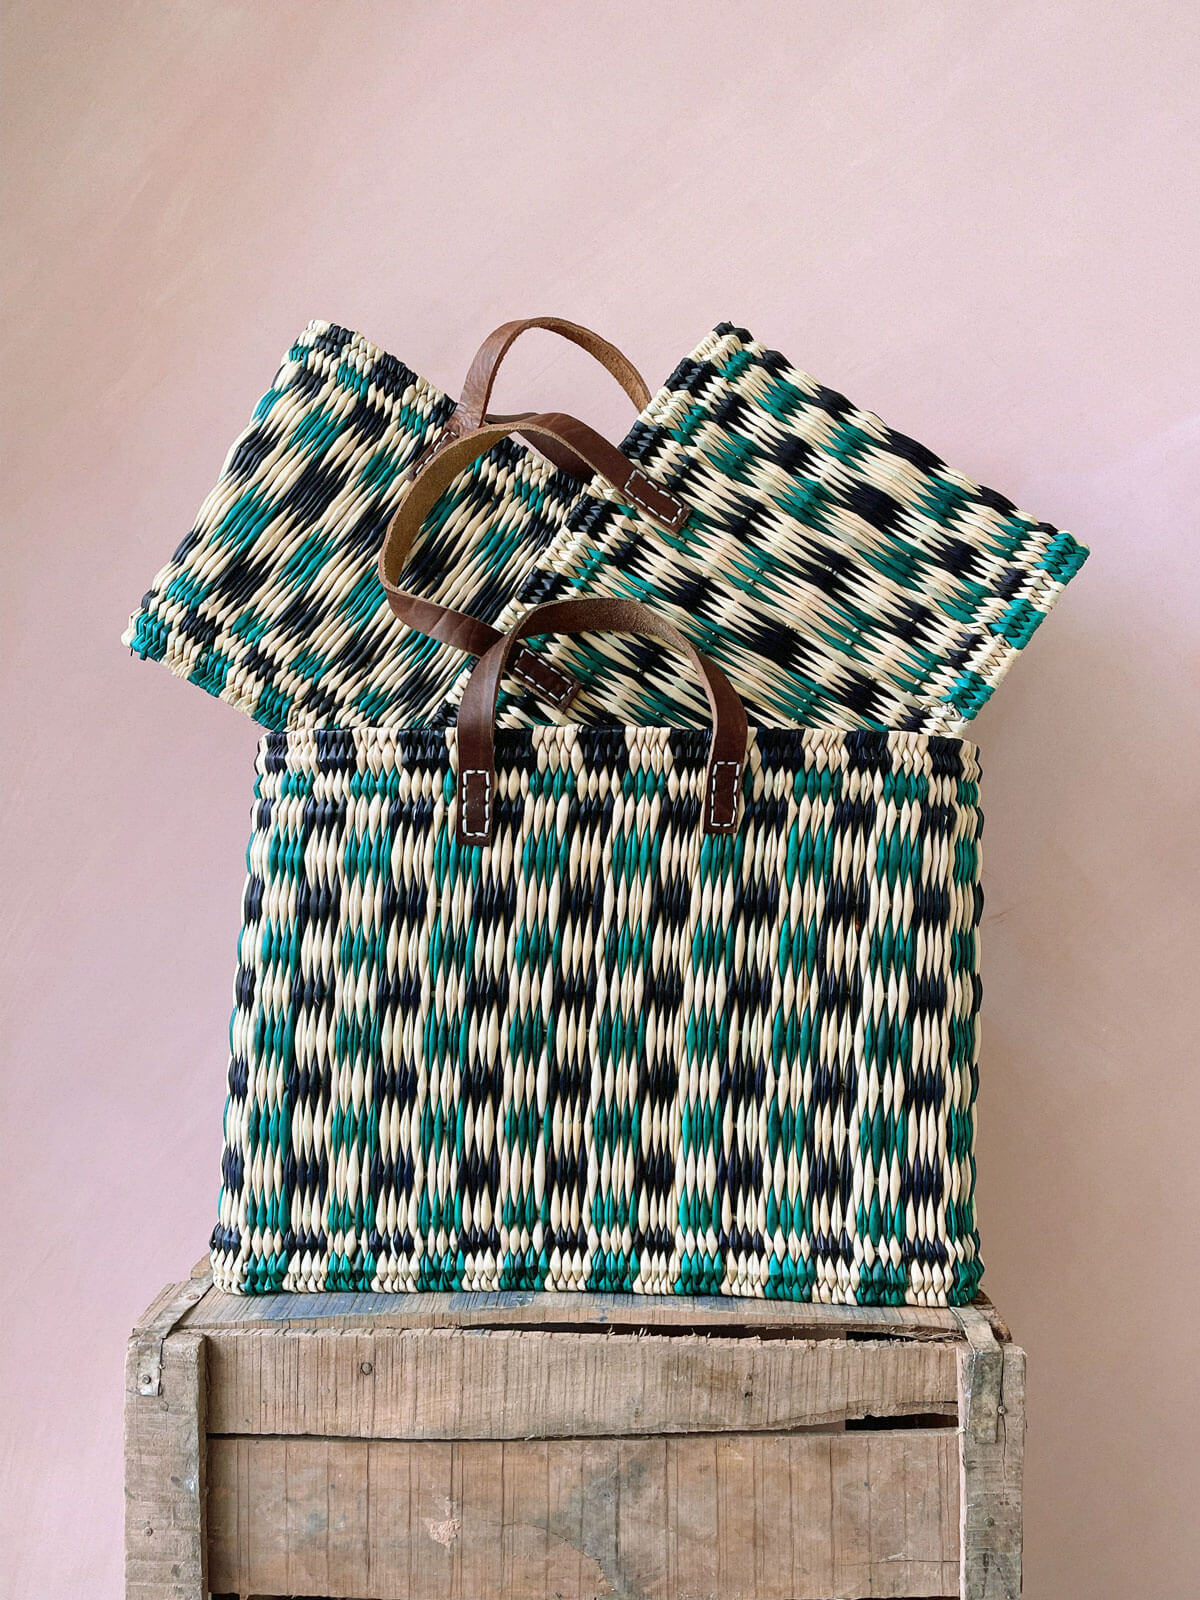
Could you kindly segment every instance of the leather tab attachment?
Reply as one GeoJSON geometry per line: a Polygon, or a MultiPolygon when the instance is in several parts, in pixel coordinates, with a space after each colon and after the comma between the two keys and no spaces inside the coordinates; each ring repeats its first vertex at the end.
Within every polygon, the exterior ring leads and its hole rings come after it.
{"type": "Polygon", "coordinates": [[[710,763],[705,822],[706,831],[718,833],[736,831],[744,761],[714,760],[710,763]]]}
{"type": "Polygon", "coordinates": [[[636,507],[646,512],[669,531],[678,532],[688,521],[688,510],[684,504],[652,480],[639,468],[634,468],[628,475],[622,488],[624,492],[636,507]]]}
{"type": "Polygon", "coordinates": [[[459,842],[467,844],[481,844],[490,841],[492,827],[492,794],[494,775],[490,769],[470,768],[460,772],[458,798],[458,823],[457,830],[459,842]]]}
{"type": "Polygon", "coordinates": [[[491,843],[493,818],[492,796],[495,784],[495,720],[501,681],[518,653],[521,638],[542,633],[575,633],[593,630],[644,634],[666,643],[688,659],[704,685],[714,722],[703,786],[703,827],[707,834],[728,835],[737,830],[748,734],[745,709],[725,674],[666,619],[640,602],[610,598],[555,601],[532,607],[520,622],[482,655],[468,678],[460,706],[457,731],[458,795],[456,834],[460,845],[491,843]]]}
{"type": "Polygon", "coordinates": [[[581,686],[533,652],[521,646],[512,656],[508,671],[558,709],[565,709],[574,700],[581,686]]]}

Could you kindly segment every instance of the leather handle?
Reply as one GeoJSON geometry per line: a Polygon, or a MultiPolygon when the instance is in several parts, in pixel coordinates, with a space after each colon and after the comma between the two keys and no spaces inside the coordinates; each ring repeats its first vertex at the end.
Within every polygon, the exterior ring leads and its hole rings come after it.
{"type": "MultiPolygon", "coordinates": [[[[629,359],[614,345],[587,328],[559,317],[541,317],[509,321],[492,331],[472,360],[452,422],[454,430],[460,433],[476,429],[486,422],[521,422],[532,413],[506,417],[489,414],[487,410],[498,369],[514,341],[531,328],[555,332],[592,355],[615,378],[640,413],[649,403],[649,388],[629,359]]],[[[576,477],[588,477],[588,464],[571,450],[544,438],[537,447],[555,466],[576,477]]]]}
{"type": "MultiPolygon", "coordinates": [[[[446,437],[419,464],[386,532],[379,558],[379,574],[386,592],[408,604],[395,584],[406,563],[416,536],[432,508],[451,482],[501,440],[517,431],[541,445],[548,441],[569,449],[586,461],[591,474],[606,478],[621,498],[671,533],[680,531],[690,515],[685,504],[653,481],[642,470],[588,425],[563,413],[544,413],[488,423],[468,433],[446,437]]],[[[398,610],[402,622],[409,619],[398,610]]]]}
{"type": "MultiPolygon", "coordinates": [[[[586,460],[590,472],[606,478],[626,501],[673,533],[683,527],[688,517],[687,506],[659,486],[600,435],[580,421],[556,412],[490,423],[463,435],[449,432],[419,464],[385,534],[378,565],[380,579],[393,613],[407,626],[458,649],[480,657],[504,635],[477,618],[400,589],[398,581],[408,561],[415,538],[430,511],[452,480],[501,440],[516,431],[543,446],[547,440],[586,460]]],[[[522,651],[513,663],[513,670],[560,710],[568,706],[579,686],[529,651],[522,651]]]]}
{"type": "Polygon", "coordinates": [[[485,416],[499,367],[512,345],[524,332],[535,329],[553,332],[579,346],[605,367],[621,386],[639,412],[648,405],[650,397],[647,385],[633,365],[616,346],[585,327],[558,317],[537,317],[506,322],[489,334],[474,357],[464,383],[458,409],[463,430],[479,428],[487,420],[505,420],[485,416]]]}
{"type": "Polygon", "coordinates": [[[668,621],[639,601],[611,599],[579,599],[544,603],[531,608],[520,622],[482,655],[468,678],[460,706],[457,736],[458,759],[456,837],[461,845],[489,844],[493,831],[496,781],[494,747],[495,720],[500,685],[520,640],[532,634],[592,631],[631,632],[657,638],[686,656],[704,684],[714,722],[704,784],[703,826],[706,834],[727,835],[736,831],[748,732],[744,706],[724,673],[668,621]]]}

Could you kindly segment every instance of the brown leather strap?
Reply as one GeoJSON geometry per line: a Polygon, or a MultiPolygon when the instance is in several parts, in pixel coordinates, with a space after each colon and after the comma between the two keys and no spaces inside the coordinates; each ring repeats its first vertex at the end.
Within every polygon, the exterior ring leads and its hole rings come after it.
{"type": "MultiPolygon", "coordinates": [[[[625,500],[671,531],[678,531],[687,520],[687,506],[657,485],[606,440],[581,421],[557,412],[487,424],[462,436],[451,429],[434,450],[420,462],[386,532],[379,558],[379,575],[392,610],[402,623],[439,641],[480,657],[503,635],[479,619],[403,590],[397,585],[421,526],[448,484],[499,441],[518,429],[541,447],[550,439],[587,461],[590,472],[605,477],[625,500]]],[[[522,651],[512,668],[556,707],[565,708],[578,690],[578,685],[528,651],[522,651]]]]}
{"type": "MultiPolygon", "coordinates": [[[[687,522],[688,508],[656,483],[604,438],[580,420],[561,413],[543,413],[521,419],[518,425],[510,421],[490,423],[461,436],[448,437],[420,462],[386,532],[379,560],[380,577],[390,599],[396,593],[406,605],[408,601],[395,586],[424,520],[450,483],[502,439],[517,430],[541,444],[548,440],[562,444],[586,460],[592,474],[606,478],[621,498],[670,532],[678,532],[687,522]]],[[[402,621],[409,620],[398,610],[402,621]]]]}
{"type": "MultiPolygon", "coordinates": [[[[579,346],[601,363],[620,384],[639,412],[649,403],[649,390],[637,370],[617,347],[585,327],[561,318],[543,317],[506,322],[492,332],[475,355],[464,384],[455,417],[455,426],[458,432],[470,431],[488,422],[508,421],[516,424],[532,414],[505,417],[488,414],[487,409],[499,367],[513,342],[529,329],[540,329],[556,333],[579,346]]],[[[537,446],[552,464],[574,476],[589,477],[588,464],[572,451],[547,438],[537,446]]]]}
{"type": "Polygon", "coordinates": [[[515,340],[528,330],[537,329],[553,332],[582,348],[604,366],[621,386],[639,412],[647,406],[650,396],[648,388],[636,369],[617,347],[585,327],[557,317],[538,317],[505,322],[488,336],[474,357],[462,390],[458,408],[464,430],[478,428],[487,420],[505,420],[498,418],[486,418],[487,408],[499,367],[515,340]]]}
{"type": "Polygon", "coordinates": [[[456,836],[460,845],[488,844],[493,834],[495,779],[494,738],[496,710],[501,681],[521,639],[535,634],[592,631],[632,632],[660,639],[687,657],[703,682],[713,716],[713,730],[705,776],[703,822],[705,833],[726,834],[736,831],[748,733],[745,709],[722,669],[698,651],[679,630],[646,605],[633,600],[579,599],[545,603],[531,608],[520,622],[482,655],[468,678],[460,706],[457,737],[458,771],[456,836]]]}

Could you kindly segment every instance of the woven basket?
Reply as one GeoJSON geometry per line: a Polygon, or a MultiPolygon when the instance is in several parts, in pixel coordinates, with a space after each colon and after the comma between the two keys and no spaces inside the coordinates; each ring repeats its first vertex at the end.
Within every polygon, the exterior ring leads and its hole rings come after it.
{"type": "MultiPolygon", "coordinates": [[[[361,336],[326,322],[312,322],[296,341],[229,457],[193,528],[155,580],[122,638],[137,655],[158,661],[271,728],[423,722],[437,717],[468,658],[400,627],[388,607],[375,570],[378,552],[411,465],[442,431],[456,403],[361,336]]],[[[407,576],[413,588],[492,620],[521,586],[578,492],[578,483],[514,441],[505,440],[473,469],[432,524],[407,576]]]]}
{"type": "MultiPolygon", "coordinates": [[[[704,730],[551,726],[495,733],[492,783],[478,792],[465,697],[460,728],[301,730],[265,735],[260,750],[237,979],[219,1220],[211,1241],[215,1281],[228,1291],[580,1289],[941,1305],[970,1300],[982,1273],[974,1222],[973,1105],[976,1093],[980,831],[976,750],[960,740],[903,732],[742,729],[744,763],[719,759],[704,730]],[[714,792],[736,765],[729,815],[717,818],[714,792]],[[482,824],[488,843],[463,842],[482,824]]],[[[559,626],[550,607],[523,626],[559,626]]]]}
{"type": "MultiPolygon", "coordinates": [[[[688,523],[678,534],[629,509],[608,484],[595,480],[575,504],[513,606],[499,615],[498,627],[511,626],[529,604],[571,593],[638,598],[668,616],[725,669],[760,724],[958,731],[978,713],[1089,553],[1071,535],[1034,519],[801,371],[739,329],[723,324],[679,365],[626,438],[621,451],[691,509],[688,523]]],[[[702,702],[655,647],[627,641],[571,640],[550,653],[552,660],[586,687],[570,708],[574,718],[702,721],[702,702]]]]}
{"type": "MultiPolygon", "coordinates": [[[[403,578],[406,591],[506,630],[535,602],[573,592],[639,598],[666,612],[729,672],[758,723],[953,732],[975,714],[1087,555],[1069,535],[1029,517],[726,324],[689,355],[642,413],[622,448],[657,495],[666,490],[683,503],[686,521],[666,526],[601,477],[588,482],[504,437],[449,483],[415,542],[403,578]]],[[[358,335],[320,321],[302,333],[231,455],[193,530],[151,587],[124,638],[133,647],[274,727],[441,725],[452,718],[472,655],[403,627],[389,612],[374,566],[389,522],[421,466],[466,410],[358,335]]],[[[569,711],[575,721],[700,722],[703,703],[651,644],[599,641],[559,645],[558,664],[586,686],[569,711]]],[[[519,726],[568,714],[525,688],[502,703],[501,722],[519,726]]],[[[620,354],[575,325],[540,319],[597,352],[617,372],[620,354]]]]}

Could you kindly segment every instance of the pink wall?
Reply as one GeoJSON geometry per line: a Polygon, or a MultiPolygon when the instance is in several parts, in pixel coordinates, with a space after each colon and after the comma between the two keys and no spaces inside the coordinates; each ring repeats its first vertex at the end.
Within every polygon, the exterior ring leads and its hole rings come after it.
{"type": "MultiPolygon", "coordinates": [[[[184,530],[284,347],[312,315],[355,326],[451,387],[481,334],[501,318],[551,310],[609,332],[655,380],[718,318],[728,317],[1095,548],[1092,561],[978,725],[987,776],[986,1012],[979,1164],[987,1285],[1031,1354],[1027,1591],[1032,1600],[1160,1600],[1194,1594],[1200,1458],[1197,1031],[1198,377],[1198,13],[1185,0],[1016,0],[1003,6],[790,4],[416,5],[410,3],[10,4],[7,73],[6,493],[3,690],[6,799],[3,852],[6,1311],[2,1588],[22,1600],[112,1600],[121,1590],[121,1344],[135,1313],[202,1252],[213,1211],[225,1046],[255,734],[249,722],[118,646],[127,613],[184,530]]],[[[621,397],[576,352],[533,338],[514,356],[499,404],[561,406],[623,432],[621,397]]]]}

